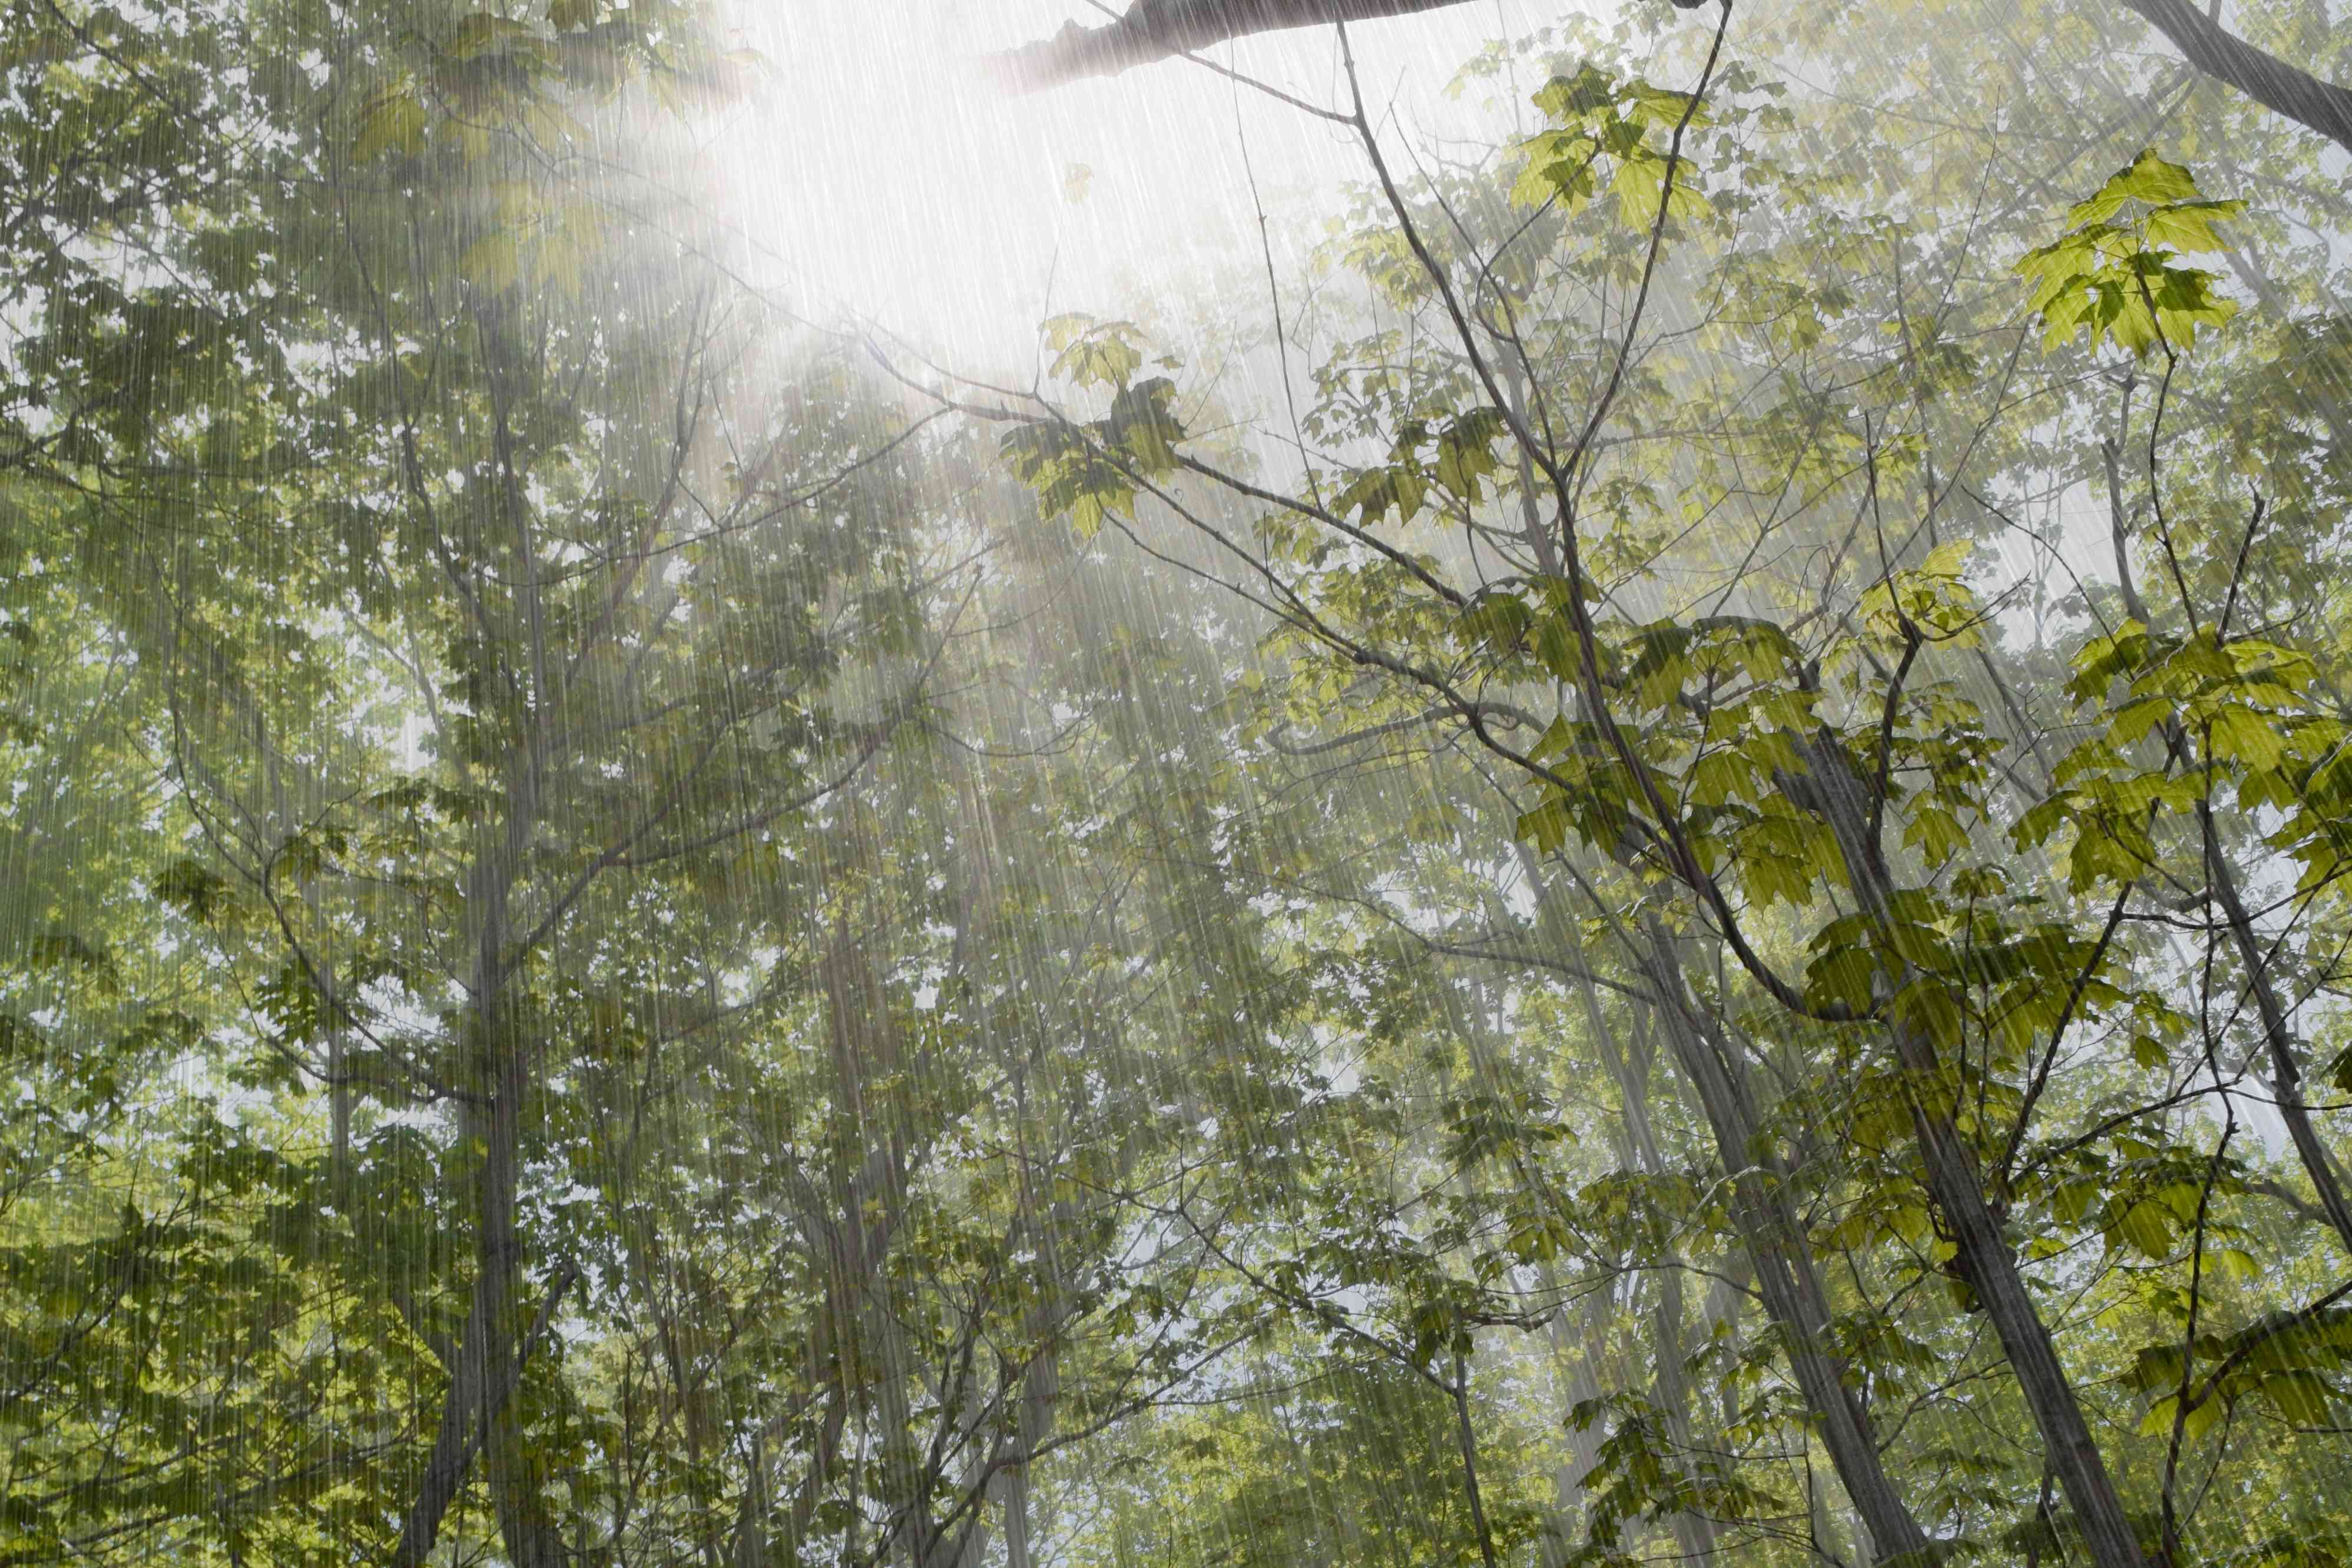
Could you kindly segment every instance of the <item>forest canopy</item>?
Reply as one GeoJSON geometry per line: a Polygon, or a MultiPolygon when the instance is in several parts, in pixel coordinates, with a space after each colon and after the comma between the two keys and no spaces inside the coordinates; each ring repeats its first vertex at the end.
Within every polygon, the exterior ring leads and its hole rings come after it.
{"type": "Polygon", "coordinates": [[[2321,1568],[2352,1560],[2352,26],[2336,0],[1135,0],[1131,7],[731,6],[716,0],[0,0],[0,1563],[382,1564],[388,1568],[1597,1568],[1616,1564],[2321,1568]],[[927,177],[1029,215],[953,222],[927,177]]]}

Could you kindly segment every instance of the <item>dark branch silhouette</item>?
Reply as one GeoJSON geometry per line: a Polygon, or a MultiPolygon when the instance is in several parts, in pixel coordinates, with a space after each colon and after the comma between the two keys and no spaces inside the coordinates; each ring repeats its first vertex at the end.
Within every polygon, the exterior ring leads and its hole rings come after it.
{"type": "MultiPolygon", "coordinates": [[[[1039,91],[1087,77],[1114,75],[1136,67],[1203,50],[1221,42],[1261,33],[1381,18],[1451,7],[1467,0],[1134,0],[1118,20],[1091,27],[1069,23],[1053,37],[994,57],[990,63],[1003,84],[1016,92],[1039,91]]],[[[2168,38],[2198,71],[2236,88],[2264,106],[2340,143],[2352,148],[2352,90],[2319,78],[2231,34],[2186,0],[2118,0],[2168,38]]],[[[1678,7],[1696,8],[1706,0],[1672,0],[1678,7]]]]}
{"type": "Polygon", "coordinates": [[[1086,77],[1118,74],[1130,68],[1195,52],[1226,40],[1265,32],[1380,18],[1449,7],[1465,0],[1135,0],[1118,21],[1091,27],[1068,23],[1054,37],[995,57],[992,63],[1007,86],[1019,91],[1038,91],[1086,77]]]}
{"type": "Polygon", "coordinates": [[[2213,17],[2181,0],[2121,0],[2124,4],[2163,34],[2200,72],[2227,83],[2267,108],[2352,149],[2352,90],[2326,81],[2229,33],[2213,17]]]}

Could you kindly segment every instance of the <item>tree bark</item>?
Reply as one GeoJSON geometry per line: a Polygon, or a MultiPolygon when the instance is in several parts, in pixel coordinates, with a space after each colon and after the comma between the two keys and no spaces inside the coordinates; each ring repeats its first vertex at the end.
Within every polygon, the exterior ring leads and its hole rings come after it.
{"type": "MultiPolygon", "coordinates": [[[[1954,1262],[1992,1323],[2045,1443],[2046,1459],[2065,1491],[2096,1568],[2143,1568],[2147,1562],[2014,1254],[1987,1197],[1975,1157],[1937,1087],[1942,1067],[1935,1040],[1904,1020],[1893,1019],[1887,1030],[1902,1071],[1910,1082],[1912,1113],[1928,1191],[1956,1252],[1954,1262]]],[[[1806,771],[1781,779],[1791,799],[1823,820],[1839,847],[1854,898],[1867,919],[1883,924],[1889,917],[1895,889],[1882,852],[1874,839],[1864,785],[1833,739],[1824,735],[1797,741],[1806,771]]]]}
{"type": "MultiPolygon", "coordinates": [[[[1116,22],[1088,28],[1067,23],[1056,36],[995,57],[992,64],[1000,79],[1014,91],[1037,91],[1201,50],[1223,41],[1265,32],[1384,17],[1449,7],[1467,0],[1136,0],[1116,22]]],[[[2166,37],[2195,70],[2234,88],[2270,110],[2352,149],[2352,89],[2326,82],[2229,32],[2187,0],[2119,0],[2166,37]]],[[[1695,6],[1705,0],[1674,0],[1677,5],[1695,6]]]]}
{"type": "MultiPolygon", "coordinates": [[[[1586,1401],[1599,1397],[1602,1390],[1597,1368],[1605,1357],[1605,1322],[1610,1302],[1607,1291],[1593,1291],[1586,1300],[1572,1329],[1566,1311],[1552,1315],[1549,1334],[1563,1385],[1563,1416],[1586,1401]]],[[[1584,1479],[1599,1463],[1602,1435],[1598,1429],[1564,1421],[1570,1458],[1554,1470],[1555,1509],[1561,1521],[1580,1513],[1584,1479]]],[[[1561,1528],[1548,1529],[1539,1558],[1545,1568],[1564,1568],[1573,1548],[1561,1528]]],[[[1550,1264],[1543,1265],[1542,1281],[1547,1293],[1557,1295],[1560,1288],[1550,1264]]]]}
{"type": "MultiPolygon", "coordinates": [[[[1681,1270],[1672,1265],[1656,1270],[1650,1313],[1655,1367],[1653,1390],[1679,1467],[1689,1479],[1689,1458],[1695,1453],[1684,1330],[1685,1308],[1681,1270]]],[[[1581,986],[1585,1010],[1596,1048],[1619,1089],[1630,1163],[1646,1175],[1664,1175],[1666,1167],[1648,1110],[1649,1073],[1655,1048],[1641,1040],[1638,1052],[1625,1050],[1601,1013],[1592,985],[1581,986]]],[[[1710,1561],[1716,1547],[1715,1521],[1703,1515],[1685,1510],[1673,1516],[1672,1526],[1682,1560],[1694,1563],[1710,1561]]]]}
{"type": "Polygon", "coordinates": [[[477,1276],[465,1343],[448,1391],[425,1480],[403,1523],[394,1561],[402,1568],[421,1565],[478,1450],[481,1452],[503,1542],[511,1568],[560,1568],[566,1555],[560,1531],[539,1495],[539,1472],[511,1405],[523,1368],[514,1314],[523,1249],[518,1218],[525,1104],[531,1086],[531,1040],[516,982],[524,956],[511,902],[528,854],[539,832],[548,776],[549,725],[558,705],[545,640],[532,507],[520,476],[509,417],[518,354],[504,310],[486,304],[475,312],[490,371],[494,450],[499,476],[498,519],[516,564],[512,595],[528,664],[503,686],[511,695],[503,716],[513,735],[499,779],[505,810],[478,830],[462,895],[468,1040],[480,1100],[467,1105],[459,1120],[462,1145],[478,1143],[477,1276]]]}
{"type": "Polygon", "coordinates": [[[2228,32],[2213,18],[2183,0],[2120,0],[2171,41],[2193,68],[2239,89],[2257,102],[2348,148],[2352,148],[2352,90],[2320,79],[2228,32]]]}
{"type": "MultiPolygon", "coordinates": [[[[1658,1019],[1671,1057],[1698,1099],[1723,1169],[1732,1180],[1734,1214],[1767,1315],[1782,1333],[1790,1369],[1843,1489],[1872,1539],[1873,1562],[1884,1563],[1929,1551],[1931,1542],[1886,1470],[1865,1413],[1845,1384],[1845,1366],[1828,1346],[1832,1316],[1805,1228],[1783,1186],[1788,1173],[1761,1140],[1753,1097],[1734,1047],[1705,1028],[1684,979],[1675,938],[1654,915],[1643,926],[1636,962],[1658,998],[1658,1019]]],[[[1538,898],[1539,915],[1564,944],[1568,932],[1531,852],[1522,843],[1514,847],[1538,898]]]]}
{"type": "Polygon", "coordinates": [[[1735,1209],[1765,1308],[1785,1338],[1790,1370],[1814,1417],[1832,1467],[1870,1537],[1873,1561],[1883,1563],[1916,1553],[1923,1561],[1931,1542],[1888,1475],[1866,1415],[1846,1384],[1844,1364],[1829,1347],[1832,1321],[1828,1293],[1814,1262],[1810,1239],[1784,1186],[1788,1174],[1761,1138],[1751,1091],[1723,1040],[1709,1037],[1695,1021],[1673,936],[1652,916],[1643,967],[1662,997],[1660,1018],[1670,1051],[1698,1097],[1725,1169],[1732,1176],[1735,1209]]]}
{"type": "Polygon", "coordinates": [[[1091,28],[1067,23],[1055,37],[997,56],[992,64],[1000,79],[1013,91],[1038,91],[1087,77],[1114,75],[1131,68],[1198,51],[1234,38],[1267,32],[1412,14],[1463,4],[1465,0],[1136,0],[1117,22],[1091,28]]]}
{"type": "Polygon", "coordinates": [[[2301,1091],[2301,1071],[2295,1056],[2292,1030],[2269,972],[2269,958],[2239,892],[2233,871],[2221,847],[2209,805],[2200,805],[2200,813],[2209,878],[2247,974],[2271,1061],[2274,1103],[2317,1195],[2319,1205],[2347,1252],[2352,1252],[2352,1207],[2333,1159],[2316,1128],[2301,1091]]]}
{"type": "MultiPolygon", "coordinates": [[[[470,978],[472,1041],[488,1103],[468,1107],[459,1123],[464,1142],[483,1146],[477,1183],[477,1273],[468,1317],[423,1482],[404,1518],[394,1560],[400,1568],[420,1568],[478,1451],[488,1445],[498,1480],[509,1481],[516,1436],[508,1406],[522,1370],[514,1335],[515,1289],[523,1251],[516,1218],[520,1171],[522,1101],[529,1088],[526,1055],[512,1013],[504,954],[508,939],[506,912],[515,855],[506,852],[529,835],[511,813],[530,810],[532,790],[509,797],[509,820],[499,843],[479,852],[467,890],[468,936],[477,957],[470,978]]],[[[520,1513],[500,1498],[499,1511],[503,1534],[510,1522],[522,1538],[507,1541],[516,1568],[533,1568],[560,1559],[560,1542],[541,1542],[520,1513]]]]}

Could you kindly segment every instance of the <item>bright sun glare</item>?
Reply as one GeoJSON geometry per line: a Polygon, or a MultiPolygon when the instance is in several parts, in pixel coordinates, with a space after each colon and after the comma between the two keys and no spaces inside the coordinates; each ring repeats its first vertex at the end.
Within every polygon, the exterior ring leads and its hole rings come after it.
{"type": "MultiPolygon", "coordinates": [[[[740,37],[766,58],[766,74],[750,101],[711,130],[730,201],[751,242],[807,315],[827,318],[845,307],[962,361],[1017,371],[1027,367],[1039,319],[1069,308],[1112,314],[1142,286],[1162,288],[1246,263],[1263,276],[1252,175],[1267,214],[1276,270],[1285,275],[1321,233],[1320,217],[1365,167],[1344,131],[1181,60],[1026,97],[995,91],[980,63],[989,55],[1100,16],[1080,0],[822,0],[822,4],[745,7],[740,37]]],[[[1359,26],[1353,36],[1366,96],[1402,147],[1515,109],[1482,107],[1492,92],[1445,93],[1454,71],[1487,38],[1555,20],[1557,10],[1503,1],[1359,26]]],[[[1219,59],[1316,103],[1343,106],[1347,93],[1330,29],[1262,37],[1220,52],[1219,59]]]]}

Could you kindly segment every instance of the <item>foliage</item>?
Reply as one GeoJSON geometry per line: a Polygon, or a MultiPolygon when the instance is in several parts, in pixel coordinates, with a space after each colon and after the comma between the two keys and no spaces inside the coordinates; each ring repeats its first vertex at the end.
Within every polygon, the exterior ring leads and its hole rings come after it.
{"type": "Polygon", "coordinates": [[[1023,394],[794,318],[742,275],[697,150],[761,68],[694,3],[255,0],[166,7],[6,0],[0,84],[0,1563],[2337,1563],[2351,1550],[2341,1428],[2352,1395],[2343,872],[2352,863],[2342,203],[2316,144],[2217,89],[2182,93],[2114,6],[2032,5],[2032,55],[1941,5],[1817,7],[1612,14],[1490,47],[1457,83],[1528,116],[1483,147],[1406,150],[1342,58],[1323,126],[1353,140],[1366,175],[1301,277],[1260,256],[1271,298],[1160,296],[1044,323],[1044,376],[1023,394]]]}

